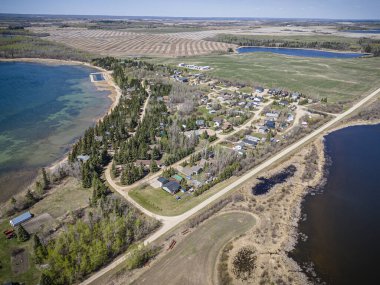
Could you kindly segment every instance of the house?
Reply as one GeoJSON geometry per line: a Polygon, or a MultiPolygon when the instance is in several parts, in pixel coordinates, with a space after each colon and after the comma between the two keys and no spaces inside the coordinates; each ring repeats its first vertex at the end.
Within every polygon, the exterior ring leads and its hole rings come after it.
{"type": "Polygon", "coordinates": [[[289,102],[285,100],[281,100],[279,103],[279,105],[284,106],[288,106],[289,104],[289,102]]]}
{"type": "Polygon", "coordinates": [[[268,112],[264,115],[268,118],[270,118],[277,119],[279,116],[279,114],[275,112],[268,112]]]}
{"type": "Polygon", "coordinates": [[[213,119],[214,123],[214,126],[217,127],[217,128],[221,126],[223,122],[223,119],[221,118],[215,118],[213,119]]]}
{"type": "Polygon", "coordinates": [[[201,135],[201,131],[199,130],[192,130],[190,131],[185,131],[184,134],[186,137],[190,138],[194,136],[195,137],[199,137],[201,135]]]}
{"type": "Polygon", "coordinates": [[[226,131],[232,128],[232,124],[228,122],[224,122],[222,126],[222,130],[226,131]]]}
{"type": "Polygon", "coordinates": [[[215,110],[211,110],[210,109],[209,114],[215,114],[217,112],[215,110]]]}
{"type": "Polygon", "coordinates": [[[265,126],[270,129],[274,129],[275,127],[275,122],[271,120],[267,120],[265,123],[265,126]]]}
{"type": "Polygon", "coordinates": [[[256,141],[252,141],[247,139],[243,139],[242,142],[243,143],[248,146],[250,147],[254,147],[258,144],[257,143],[256,141]]]}
{"type": "Polygon", "coordinates": [[[246,139],[257,142],[257,144],[260,140],[260,138],[254,136],[248,135],[246,135],[245,138],[246,139]]]}
{"type": "Polygon", "coordinates": [[[269,131],[268,127],[264,126],[260,126],[258,132],[262,134],[264,134],[268,132],[269,131]]]}
{"type": "Polygon", "coordinates": [[[292,92],[291,99],[295,101],[299,99],[300,97],[300,93],[298,92],[294,92],[293,94],[292,92]]]}
{"type": "Polygon", "coordinates": [[[240,142],[236,144],[233,148],[233,150],[238,151],[242,151],[244,148],[245,144],[242,142],[240,142]]]}
{"type": "Polygon", "coordinates": [[[199,164],[192,167],[183,167],[180,171],[187,176],[186,177],[186,178],[191,179],[192,174],[193,175],[197,175],[202,172],[204,166],[199,164]]]}
{"type": "Polygon", "coordinates": [[[201,119],[197,120],[196,121],[196,125],[199,127],[204,127],[205,125],[205,121],[201,119]]]}
{"type": "Polygon", "coordinates": [[[302,121],[301,125],[302,123],[302,126],[307,127],[308,125],[309,124],[305,121],[302,121]]]}
{"type": "Polygon", "coordinates": [[[26,221],[27,221],[33,217],[31,213],[28,211],[18,216],[11,220],[10,219],[10,223],[12,227],[16,227],[16,226],[21,224],[26,221]]]}
{"type": "Polygon", "coordinates": [[[177,193],[180,189],[181,188],[180,184],[176,181],[171,181],[167,183],[161,188],[164,190],[169,193],[173,195],[177,193]]]}
{"type": "Polygon", "coordinates": [[[174,175],[170,178],[172,178],[178,182],[179,184],[183,179],[183,177],[177,174],[174,175]]]}
{"type": "Polygon", "coordinates": [[[90,156],[88,155],[78,155],[77,158],[77,160],[83,162],[83,163],[87,162],[90,158],[90,156]]]}
{"type": "Polygon", "coordinates": [[[161,188],[166,184],[170,181],[163,177],[158,177],[157,180],[158,183],[161,188]]]}
{"type": "Polygon", "coordinates": [[[199,181],[194,179],[195,180],[192,180],[190,181],[191,185],[192,185],[196,188],[200,188],[203,184],[203,183],[199,181]]]}
{"type": "Polygon", "coordinates": [[[263,93],[264,92],[264,88],[260,86],[256,86],[255,89],[256,92],[259,93],[263,93]]]}
{"type": "Polygon", "coordinates": [[[287,122],[292,122],[294,120],[294,116],[291,114],[289,114],[287,118],[287,122]]]}
{"type": "Polygon", "coordinates": [[[260,97],[256,97],[252,100],[255,102],[256,102],[260,103],[262,100],[262,98],[260,97]]]}

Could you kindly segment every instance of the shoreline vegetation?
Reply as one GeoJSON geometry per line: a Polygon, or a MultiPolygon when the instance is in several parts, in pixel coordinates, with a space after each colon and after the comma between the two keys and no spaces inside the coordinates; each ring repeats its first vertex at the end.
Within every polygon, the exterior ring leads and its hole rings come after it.
{"type": "Polygon", "coordinates": [[[296,36],[287,36],[281,37],[277,36],[265,36],[243,35],[220,34],[208,39],[207,40],[238,45],[240,47],[265,47],[288,48],[303,48],[321,50],[331,51],[360,52],[373,54],[373,56],[380,56],[380,40],[366,38],[362,38],[355,40],[342,37],[338,39],[324,37],[320,37],[320,40],[305,36],[294,37],[296,36]]]}

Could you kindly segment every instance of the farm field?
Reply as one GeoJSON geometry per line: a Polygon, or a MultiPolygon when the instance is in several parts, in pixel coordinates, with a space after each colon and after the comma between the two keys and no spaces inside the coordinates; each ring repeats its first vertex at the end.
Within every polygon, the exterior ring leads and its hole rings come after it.
{"type": "MultiPolygon", "coordinates": [[[[278,55],[267,53],[255,53],[251,54],[215,55],[206,56],[190,57],[185,60],[188,64],[208,65],[213,69],[206,73],[222,79],[241,81],[256,85],[263,85],[264,87],[271,88],[281,87],[293,91],[297,91],[316,98],[322,98],[327,97],[329,102],[348,102],[356,100],[367,93],[376,89],[380,83],[380,58],[334,59],[308,58],[278,55]]],[[[152,61],[159,63],[176,65],[185,59],[151,58],[152,61]]]]}
{"type": "Polygon", "coordinates": [[[158,188],[156,189],[148,185],[145,185],[134,189],[128,192],[128,195],[146,209],[156,214],[167,216],[173,216],[181,214],[185,212],[222,189],[231,183],[235,181],[238,177],[231,177],[231,178],[216,185],[201,195],[196,197],[191,194],[184,193],[180,192],[173,196],[163,190],[164,189],[158,188]],[[175,196],[180,196],[181,200],[176,201],[175,196]]]}
{"type": "Polygon", "coordinates": [[[61,43],[74,48],[96,54],[120,57],[125,56],[138,56],[142,55],[159,56],[191,56],[204,54],[208,54],[214,52],[226,52],[229,47],[235,47],[235,45],[209,41],[193,39],[190,37],[186,38],[179,35],[172,35],[171,33],[163,34],[158,34],[138,33],[113,30],[91,30],[80,28],[47,28],[36,28],[30,29],[34,32],[50,33],[46,39],[61,43]]]}
{"type": "Polygon", "coordinates": [[[256,224],[255,218],[250,214],[239,212],[231,212],[222,214],[208,220],[177,245],[169,253],[152,265],[153,266],[132,284],[216,284],[215,270],[218,253],[229,240],[245,232],[256,224]]]}

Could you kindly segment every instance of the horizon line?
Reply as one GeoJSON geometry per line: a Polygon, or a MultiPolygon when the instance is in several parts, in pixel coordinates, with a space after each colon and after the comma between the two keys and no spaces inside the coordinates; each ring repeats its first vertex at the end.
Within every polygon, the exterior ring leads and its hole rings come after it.
{"type": "Polygon", "coordinates": [[[294,17],[296,18],[288,17],[262,17],[230,16],[171,16],[163,16],[141,15],[112,15],[90,14],[57,14],[35,13],[18,13],[0,12],[0,15],[10,15],[33,16],[65,16],[88,17],[122,17],[126,18],[130,17],[139,18],[161,18],[184,19],[242,19],[246,20],[261,19],[266,20],[264,19],[271,20],[324,20],[337,21],[335,20],[344,21],[380,21],[380,19],[362,18],[320,18],[294,17]]]}

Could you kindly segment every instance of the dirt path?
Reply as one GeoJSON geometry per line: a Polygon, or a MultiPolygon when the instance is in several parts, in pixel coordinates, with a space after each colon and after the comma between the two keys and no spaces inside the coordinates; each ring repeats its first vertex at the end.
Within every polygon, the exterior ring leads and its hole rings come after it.
{"type": "MultiPolygon", "coordinates": [[[[180,215],[171,217],[157,215],[147,210],[130,198],[123,188],[115,184],[111,178],[110,173],[110,167],[107,168],[106,173],[106,178],[109,184],[116,189],[120,193],[130,202],[149,216],[158,218],[164,224],[161,228],[150,236],[144,241],[145,245],[151,243],[170,230],[193,215],[200,211],[238,186],[259,173],[293,152],[308,142],[314,139],[318,136],[322,134],[337,123],[351,114],[359,108],[375,97],[380,93],[380,88],[379,88],[355,104],[348,110],[340,114],[319,128],[283,150],[245,174],[237,180],[204,201],[188,211],[180,215]]],[[[93,275],[81,284],[90,284],[100,276],[116,267],[119,264],[124,261],[126,257],[124,255],[109,265],[93,275]]]]}
{"type": "Polygon", "coordinates": [[[190,285],[205,284],[216,284],[216,280],[213,277],[218,254],[225,244],[233,238],[245,232],[255,225],[255,219],[251,214],[240,212],[223,213],[207,221],[188,236],[169,253],[154,263],[150,269],[131,284],[186,284],[190,285]]]}

